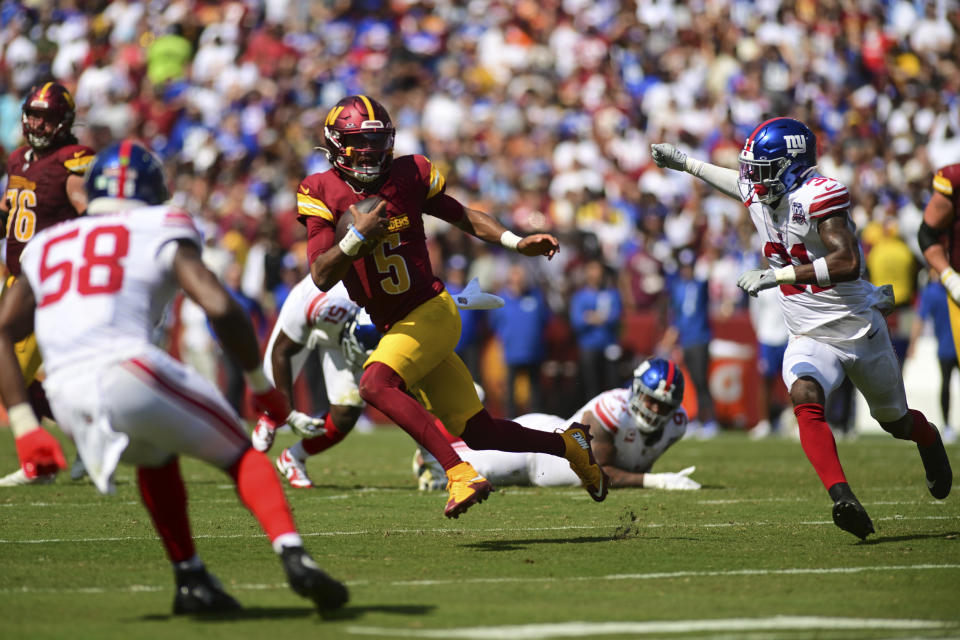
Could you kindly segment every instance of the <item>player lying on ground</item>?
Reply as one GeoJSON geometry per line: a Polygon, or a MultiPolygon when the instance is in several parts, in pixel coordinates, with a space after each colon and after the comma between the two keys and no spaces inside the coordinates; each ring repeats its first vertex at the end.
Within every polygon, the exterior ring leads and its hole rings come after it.
{"type": "Polygon", "coordinates": [[[651,145],[652,157],[658,166],[688,172],[746,205],[763,244],[761,250],[773,267],[746,271],[737,284],[750,295],[779,285],[781,308],[791,336],[784,358],[782,374],[793,403],[803,449],[834,503],[832,515],[837,526],[863,539],[875,531],[871,520],[849,487],[838,457],[834,437],[824,418],[824,399],[848,376],[866,399],[872,415],[893,437],[916,442],[930,492],[937,500],[948,497],[953,475],[939,433],[918,410],[908,409],[903,381],[882,311],[892,309],[892,287],[876,287],[863,278],[863,260],[850,214],[851,200],[846,186],[817,172],[817,141],[812,131],[799,120],[781,117],[762,122],[747,139],[739,156],[740,172],[695,160],[668,143],[651,145]]]}
{"type": "MultiPolygon", "coordinates": [[[[293,431],[304,439],[280,453],[276,465],[294,488],[309,488],[313,486],[304,466],[307,458],[326,450],[341,441],[353,429],[365,406],[358,387],[363,370],[361,365],[380,339],[380,333],[369,321],[369,317],[349,297],[342,283],[325,292],[319,290],[308,275],[293,288],[282,306],[264,355],[264,371],[268,379],[293,403],[293,384],[302,369],[307,357],[315,351],[321,359],[326,394],[330,404],[329,411],[317,420],[295,410],[287,420],[293,431]]],[[[265,414],[260,416],[252,434],[252,441],[257,450],[267,452],[273,444],[277,423],[265,414]]]]}
{"type": "MultiPolygon", "coordinates": [[[[32,89],[25,99],[22,108],[22,132],[27,143],[11,153],[6,165],[7,187],[0,205],[0,214],[6,230],[6,265],[9,276],[4,284],[9,287],[20,272],[20,257],[24,247],[34,234],[57,223],[83,214],[88,204],[82,175],[94,157],[93,149],[79,144],[72,132],[75,115],[74,101],[68,90],[58,83],[48,82],[32,89]]],[[[15,345],[19,365],[29,390],[31,405],[38,416],[52,418],[42,385],[35,379],[42,362],[35,337],[31,334],[15,345]]],[[[0,487],[52,482],[61,467],[56,466],[40,471],[22,463],[22,467],[0,479],[0,487]]],[[[60,446],[51,439],[50,446],[60,446]]]]}
{"type": "MultiPolygon", "coordinates": [[[[638,487],[683,490],[699,489],[701,485],[688,476],[696,469],[690,467],[677,473],[650,473],[652,466],[667,449],[682,438],[687,428],[688,418],[681,405],[684,389],[684,378],[679,368],[672,362],[659,358],[643,361],[635,370],[631,389],[619,388],[602,392],[587,403],[568,420],[552,415],[537,413],[522,415],[514,420],[525,427],[549,432],[562,431],[575,422],[588,425],[593,436],[592,445],[595,457],[609,478],[611,487],[638,487]]],[[[455,439],[452,445],[461,457],[494,483],[504,485],[577,486],[581,481],[562,458],[538,453],[520,453],[493,451],[473,451],[463,440],[455,439]]],[[[421,491],[441,488],[445,479],[441,468],[433,457],[418,448],[414,460],[414,469],[421,491]]]]}
{"type": "Polygon", "coordinates": [[[98,154],[86,176],[90,215],[63,223],[38,234],[23,252],[21,276],[0,302],[0,395],[9,408],[10,421],[24,460],[41,468],[52,463],[49,435],[38,427],[12,345],[34,329],[45,359],[47,392],[59,425],[74,440],[95,485],[103,494],[113,491],[112,476],[119,462],[134,465],[142,498],[175,571],[176,588],[174,614],[227,612],[242,608],[206,569],[196,552],[188,520],[186,491],[178,463],[180,454],[198,458],[230,474],[240,499],[258,520],[281,559],[292,589],[325,610],[342,606],[349,598],[345,586],[320,571],[303,547],[280,483],[265,456],[252,448],[236,414],[219,391],[204,378],[150,343],[151,332],[171,298],[180,288],[204,310],[225,351],[242,365],[260,408],[283,421],[291,411],[285,398],[263,377],[255,334],[245,313],[201,260],[201,238],[188,214],[160,204],[168,198],[161,163],[143,147],[126,139],[98,154]]]}
{"type": "Polygon", "coordinates": [[[365,308],[384,337],[365,363],[360,385],[361,397],[391,419],[437,458],[447,475],[449,496],[444,512],[447,517],[456,517],[488,496],[493,486],[460,458],[445,439],[440,424],[476,449],[535,451],[566,458],[594,501],[605,499],[608,480],[592,455],[589,430],[576,424],[562,434],[545,433],[490,416],[478,398],[468,369],[453,350],[460,336],[460,318],[452,298],[432,272],[424,234],[424,214],[437,217],[486,242],[500,244],[523,255],[552,257],[560,248],[555,236],[537,233],[520,239],[486,213],[467,208],[446,193],[444,176],[426,157],[414,154],[393,159],[394,128],[385,107],[363,95],[345,97],[328,113],[324,128],[325,150],[333,169],[308,176],[298,185],[298,218],[307,226],[310,272],[319,289],[328,290],[342,279],[352,299],[365,308]],[[371,210],[358,204],[376,195],[379,201],[371,210]],[[417,386],[424,406],[407,394],[417,386]]]}

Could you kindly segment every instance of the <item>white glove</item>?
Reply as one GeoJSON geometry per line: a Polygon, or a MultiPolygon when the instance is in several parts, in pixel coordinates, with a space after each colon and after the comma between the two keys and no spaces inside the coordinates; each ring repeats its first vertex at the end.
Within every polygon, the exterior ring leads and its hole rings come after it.
{"type": "Polygon", "coordinates": [[[454,297],[456,306],[463,309],[493,309],[503,307],[506,303],[501,297],[481,291],[477,278],[473,278],[464,288],[461,292],[457,293],[454,297]]]}
{"type": "Polygon", "coordinates": [[[651,156],[658,167],[671,169],[679,171],[685,171],[686,167],[687,155],[671,144],[667,143],[651,144],[651,156]]]}
{"type": "Polygon", "coordinates": [[[756,297],[760,291],[774,287],[778,284],[774,269],[769,268],[765,269],[751,269],[743,273],[738,279],[737,284],[740,288],[751,296],[756,297]]]}
{"type": "Polygon", "coordinates": [[[940,279],[942,284],[949,294],[952,299],[957,303],[960,304],[960,275],[953,268],[949,267],[940,273],[940,279]]]}
{"type": "Polygon", "coordinates": [[[321,434],[319,427],[322,423],[320,419],[312,417],[304,413],[294,410],[292,410],[285,420],[295,434],[302,438],[310,438],[321,434]]]}
{"type": "Polygon", "coordinates": [[[697,482],[689,477],[695,470],[696,466],[692,466],[675,473],[645,473],[643,481],[644,488],[654,488],[668,490],[698,490],[702,486],[697,482]]]}

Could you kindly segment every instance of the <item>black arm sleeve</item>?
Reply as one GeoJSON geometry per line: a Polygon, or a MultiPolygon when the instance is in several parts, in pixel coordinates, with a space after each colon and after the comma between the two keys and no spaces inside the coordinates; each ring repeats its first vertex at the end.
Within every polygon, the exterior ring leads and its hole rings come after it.
{"type": "Polygon", "coordinates": [[[924,221],[920,226],[917,234],[919,247],[924,252],[931,246],[937,243],[943,232],[930,226],[924,221]]]}

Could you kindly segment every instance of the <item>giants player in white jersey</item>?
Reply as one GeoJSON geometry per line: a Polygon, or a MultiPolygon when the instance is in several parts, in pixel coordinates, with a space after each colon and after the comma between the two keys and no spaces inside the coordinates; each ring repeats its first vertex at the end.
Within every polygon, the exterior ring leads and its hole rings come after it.
{"type": "MultiPolygon", "coordinates": [[[[304,439],[281,452],[277,460],[278,468],[294,488],[309,488],[313,486],[304,466],[307,457],[320,453],[341,441],[353,429],[365,406],[358,387],[366,357],[379,341],[380,335],[365,312],[351,300],[343,283],[338,283],[328,292],[319,291],[309,274],[293,288],[282,306],[264,354],[263,369],[268,380],[293,402],[293,384],[302,369],[308,355],[315,349],[321,357],[323,376],[330,408],[318,421],[294,410],[287,420],[293,431],[304,439]]],[[[256,450],[267,452],[272,445],[277,425],[267,414],[261,415],[251,436],[256,450]]]]}
{"type": "MultiPolygon", "coordinates": [[[[518,417],[515,421],[526,427],[546,431],[566,430],[573,422],[590,426],[595,459],[609,477],[610,487],[638,487],[683,490],[699,489],[701,485],[688,476],[696,469],[689,467],[677,473],[650,473],[652,466],[667,449],[682,438],[687,428],[688,418],[681,405],[684,388],[684,378],[679,368],[672,362],[657,357],[645,361],[636,368],[631,389],[621,388],[605,391],[593,398],[568,420],[552,415],[536,413],[518,417]]],[[[482,475],[496,484],[547,486],[579,486],[581,481],[564,459],[540,453],[522,453],[472,450],[460,439],[453,441],[453,448],[482,475]]],[[[421,450],[417,468],[419,488],[423,490],[442,488],[438,481],[445,478],[441,466],[421,450]]]]}
{"type": "Polygon", "coordinates": [[[278,479],[265,455],[253,450],[239,420],[220,392],[202,377],[152,344],[149,337],[164,308],[179,288],[204,309],[225,350],[245,369],[257,406],[283,421],[291,410],[284,396],[267,382],[260,367],[258,344],[248,317],[201,260],[201,239],[188,214],[160,204],[168,198],[161,164],[147,149],[127,139],[97,154],[85,178],[90,215],[50,227],[35,236],[22,254],[22,275],[0,302],[0,394],[9,411],[11,427],[28,461],[49,465],[49,453],[28,400],[12,344],[34,330],[46,364],[49,401],[60,427],[72,437],[95,485],[103,494],[113,491],[112,476],[119,462],[135,465],[140,493],[174,569],[177,586],[173,614],[222,613],[242,608],[206,569],[195,549],[188,518],[186,493],[177,456],[191,455],[230,474],[241,500],[261,524],[281,560],[292,588],[324,610],[340,607],[348,598],[346,587],[319,570],[304,549],[278,479]]]}
{"type": "Polygon", "coordinates": [[[696,160],[669,144],[652,144],[651,151],[657,166],[688,172],[746,205],[763,243],[762,250],[772,267],[747,270],[737,282],[750,296],[779,285],[780,302],[790,335],[782,372],[797,416],[801,446],[834,502],[832,513],[835,525],[863,539],[875,531],[871,520],[849,487],[837,454],[834,438],[824,418],[824,399],[848,376],[865,397],[873,417],[894,437],[917,443],[930,493],[939,500],[948,497],[953,475],[939,433],[918,410],[908,409],[900,368],[890,342],[882,311],[892,308],[892,293],[888,286],[876,288],[862,277],[863,260],[849,213],[851,203],[846,186],[816,172],[816,137],[801,121],[780,117],[762,122],[747,139],[739,157],[741,173],[696,160]]]}

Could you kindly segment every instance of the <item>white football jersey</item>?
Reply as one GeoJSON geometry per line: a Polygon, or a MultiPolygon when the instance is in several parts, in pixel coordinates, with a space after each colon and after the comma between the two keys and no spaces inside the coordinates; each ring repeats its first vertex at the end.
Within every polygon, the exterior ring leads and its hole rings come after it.
{"type": "MultiPolygon", "coordinates": [[[[836,180],[813,173],[802,185],[784,196],[775,209],[761,203],[753,196],[752,186],[741,182],[741,194],[763,243],[762,251],[773,268],[811,263],[829,253],[820,238],[817,220],[830,213],[849,209],[851,205],[848,189],[836,180]]],[[[838,283],[827,287],[805,284],[780,286],[780,304],[790,334],[831,339],[853,339],[869,331],[872,314],[867,311],[877,303],[878,288],[864,280],[862,276],[854,281],[838,283]]],[[[851,230],[856,229],[848,214],[847,223],[851,230]]],[[[861,254],[861,265],[865,264],[861,254]]]]}
{"type": "Polygon", "coordinates": [[[582,407],[563,426],[564,430],[573,422],[581,422],[585,413],[589,411],[613,438],[616,451],[614,466],[634,472],[647,472],[657,459],[672,445],[684,436],[689,418],[682,407],[678,408],[659,436],[646,436],[639,431],[634,418],[628,409],[628,405],[631,391],[625,387],[602,392],[582,407]]]}
{"type": "Polygon", "coordinates": [[[82,217],[53,226],[37,234],[26,247],[21,258],[22,271],[31,286],[36,301],[35,332],[48,376],[53,377],[62,369],[78,364],[89,365],[123,360],[151,345],[151,334],[178,287],[171,270],[176,240],[183,240],[202,247],[201,237],[189,215],[168,205],[133,209],[118,213],[82,217]]]}
{"type": "Polygon", "coordinates": [[[355,317],[361,309],[351,300],[343,283],[339,282],[327,292],[320,290],[309,275],[295,285],[282,306],[270,337],[264,357],[264,370],[269,380],[273,382],[271,356],[274,345],[281,330],[289,337],[304,348],[292,358],[292,373],[295,379],[312,349],[340,349],[340,338],[345,325],[355,317]]]}

